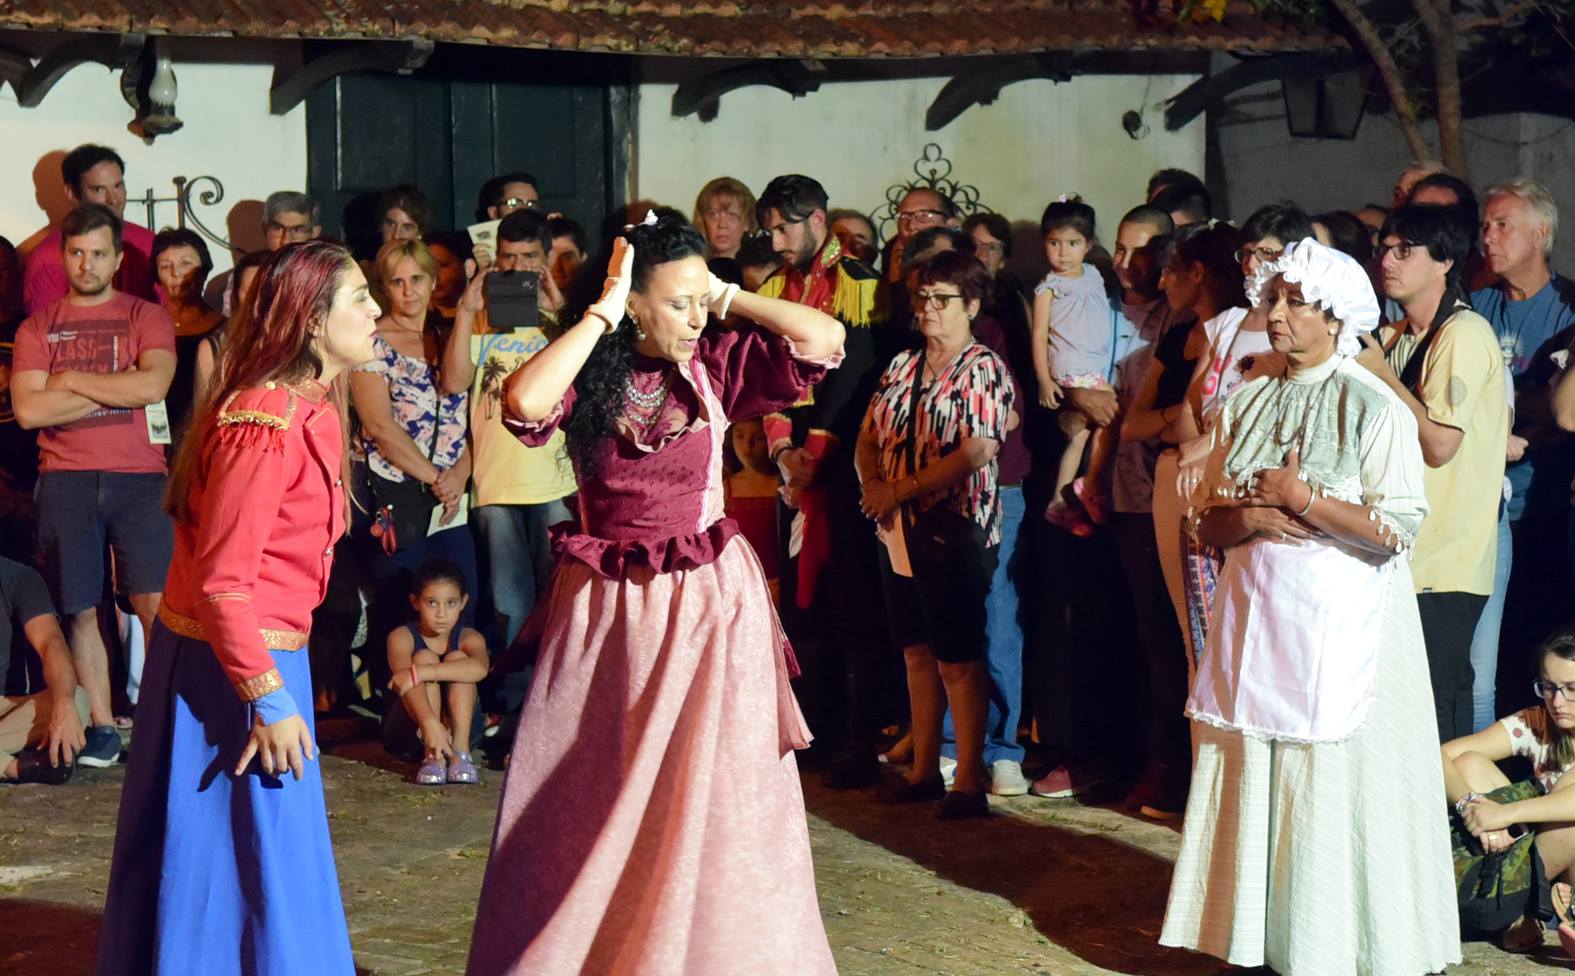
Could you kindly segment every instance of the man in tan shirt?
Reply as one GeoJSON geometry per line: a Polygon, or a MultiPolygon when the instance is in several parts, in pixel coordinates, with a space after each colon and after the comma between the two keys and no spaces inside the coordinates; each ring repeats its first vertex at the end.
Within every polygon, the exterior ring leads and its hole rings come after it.
{"type": "Polygon", "coordinates": [[[1425,489],[1430,511],[1416,537],[1411,565],[1427,648],[1441,742],[1471,733],[1473,672],[1469,655],[1474,629],[1493,587],[1498,506],[1501,494],[1509,419],[1505,366],[1493,328],[1467,304],[1463,272],[1475,241],[1474,222],[1453,206],[1407,206],[1390,213],[1379,238],[1384,292],[1404,309],[1404,319],[1379,328],[1376,340],[1369,337],[1359,360],[1387,383],[1415,415],[1425,463],[1425,489]]]}

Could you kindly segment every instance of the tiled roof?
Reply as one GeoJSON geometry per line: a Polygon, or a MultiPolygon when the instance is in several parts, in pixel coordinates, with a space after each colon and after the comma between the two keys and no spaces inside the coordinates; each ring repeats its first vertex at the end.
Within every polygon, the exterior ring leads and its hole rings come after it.
{"type": "Polygon", "coordinates": [[[968,4],[952,0],[867,0],[793,3],[764,0],[639,0],[635,2],[550,0],[170,0],[0,0],[0,28],[276,38],[426,38],[432,41],[651,55],[808,58],[917,57],[1023,53],[1059,50],[1183,50],[1284,51],[1329,49],[1342,43],[1331,36],[1260,18],[1245,0],[1230,0],[1222,22],[1180,24],[1171,9],[1140,21],[1128,0],[1006,0],[968,4]]]}

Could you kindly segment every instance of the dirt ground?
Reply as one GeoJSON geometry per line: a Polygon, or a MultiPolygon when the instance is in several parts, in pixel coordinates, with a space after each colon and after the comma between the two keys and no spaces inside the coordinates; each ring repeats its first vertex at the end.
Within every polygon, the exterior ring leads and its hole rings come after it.
{"type": "MultiPolygon", "coordinates": [[[[1175,828],[1130,817],[1112,808],[1027,797],[992,801],[995,816],[983,821],[941,824],[929,809],[881,807],[868,792],[835,792],[806,774],[805,791],[823,915],[840,970],[845,976],[1138,974],[1196,976],[1241,972],[1216,960],[1156,945],[1178,834],[1175,828]]],[[[408,784],[408,768],[387,759],[373,741],[332,744],[323,761],[328,804],[353,946],[362,972],[382,976],[461,973],[496,806],[500,773],[487,773],[482,787],[423,789],[408,784]]],[[[83,770],[65,787],[0,787],[0,974],[76,976],[91,973],[123,771],[123,767],[104,771],[83,770]]],[[[1573,968],[1550,935],[1548,945],[1532,956],[1511,956],[1487,945],[1470,944],[1450,976],[1516,976],[1573,968]]]]}

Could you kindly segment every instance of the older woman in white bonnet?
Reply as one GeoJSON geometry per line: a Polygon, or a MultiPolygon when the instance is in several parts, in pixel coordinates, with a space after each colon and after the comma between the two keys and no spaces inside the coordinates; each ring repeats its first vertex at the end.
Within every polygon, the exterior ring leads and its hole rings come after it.
{"type": "Polygon", "coordinates": [[[1205,469],[1192,499],[1197,536],[1225,551],[1212,620],[1187,707],[1199,745],[1161,944],[1200,950],[1243,966],[1267,966],[1286,976],[1427,974],[1460,960],[1452,866],[1427,662],[1405,553],[1426,511],[1415,419],[1387,388],[1354,360],[1359,334],[1377,324],[1378,304],[1365,272],[1352,258],[1308,238],[1259,269],[1250,298],[1266,307],[1271,342],[1284,364],[1238,389],[1219,412],[1205,469]]]}

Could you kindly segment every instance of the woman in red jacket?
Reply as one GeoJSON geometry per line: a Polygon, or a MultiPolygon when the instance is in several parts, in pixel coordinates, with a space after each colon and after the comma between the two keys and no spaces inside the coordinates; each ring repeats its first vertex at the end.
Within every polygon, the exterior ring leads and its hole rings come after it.
{"type": "Polygon", "coordinates": [[[249,301],[230,330],[211,395],[196,411],[171,476],[167,507],[176,522],[175,552],[145,666],[139,720],[123,793],[96,974],[354,973],[314,747],[307,642],[312,612],[324,595],[335,544],[347,524],[342,470],[346,435],[338,374],[370,358],[379,310],[350,254],[336,245],[311,242],[284,248],[263,263],[249,301]]]}

